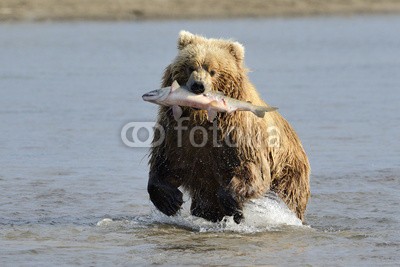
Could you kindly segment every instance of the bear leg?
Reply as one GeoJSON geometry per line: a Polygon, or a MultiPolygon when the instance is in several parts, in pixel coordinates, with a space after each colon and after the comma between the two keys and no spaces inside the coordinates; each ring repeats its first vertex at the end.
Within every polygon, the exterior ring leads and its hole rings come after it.
{"type": "Polygon", "coordinates": [[[283,172],[287,175],[273,181],[271,188],[271,190],[278,194],[279,196],[293,212],[295,212],[298,218],[304,222],[304,215],[309,197],[310,197],[309,175],[308,168],[301,172],[297,170],[288,168],[283,172]]]}
{"type": "Polygon", "coordinates": [[[239,224],[244,217],[243,216],[242,209],[242,205],[235,199],[231,193],[222,187],[220,187],[217,193],[217,195],[219,203],[223,210],[225,215],[228,216],[233,216],[236,223],[239,224]]]}
{"type": "Polygon", "coordinates": [[[213,222],[218,222],[222,220],[225,216],[233,216],[235,222],[239,224],[243,218],[242,207],[234,198],[228,191],[220,187],[217,191],[209,192],[204,192],[200,194],[196,195],[192,195],[191,214],[194,216],[200,217],[213,222]]]}
{"type": "Polygon", "coordinates": [[[224,216],[223,215],[220,210],[210,205],[211,206],[207,205],[201,201],[192,200],[191,209],[191,213],[193,216],[200,217],[212,222],[216,222],[221,221],[224,216]]]}
{"type": "Polygon", "coordinates": [[[148,192],[150,196],[150,199],[157,209],[158,209],[165,214],[169,216],[174,215],[177,213],[183,203],[183,195],[181,191],[175,186],[164,179],[163,181],[155,175],[151,175],[148,184],[148,192]]]}

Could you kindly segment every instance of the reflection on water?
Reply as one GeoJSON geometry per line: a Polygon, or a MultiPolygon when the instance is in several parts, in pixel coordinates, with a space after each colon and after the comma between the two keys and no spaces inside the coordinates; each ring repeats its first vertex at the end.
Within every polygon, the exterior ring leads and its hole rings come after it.
{"type": "Polygon", "coordinates": [[[400,118],[398,110],[400,79],[400,61],[398,57],[400,17],[382,17],[322,18],[257,20],[152,22],[130,23],[78,23],[0,24],[0,31],[0,92],[0,167],[1,200],[0,205],[0,265],[44,265],[147,264],[306,265],[323,265],[333,262],[338,265],[383,264],[391,265],[400,261],[399,189],[400,155],[400,118]],[[184,29],[211,37],[235,38],[246,46],[246,63],[252,71],[250,77],[266,101],[277,106],[298,132],[309,155],[313,171],[311,179],[312,196],[306,217],[308,226],[300,226],[298,219],[276,200],[267,198],[250,203],[245,210],[246,221],[238,226],[229,219],[217,225],[189,215],[188,198],[180,216],[169,218],[155,211],[148,199],[147,190],[147,148],[134,149],[124,146],[120,138],[120,129],[130,121],[154,121],[157,106],[140,101],[143,93],[158,87],[163,68],[175,57],[177,32],[184,29]]]}

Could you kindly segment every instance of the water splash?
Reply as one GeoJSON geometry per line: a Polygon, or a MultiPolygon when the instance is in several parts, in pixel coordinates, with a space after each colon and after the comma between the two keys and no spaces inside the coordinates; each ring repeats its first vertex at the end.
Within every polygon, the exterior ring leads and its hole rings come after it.
{"type": "Polygon", "coordinates": [[[96,226],[105,227],[136,227],[150,227],[155,224],[159,224],[175,226],[193,231],[204,232],[230,232],[253,233],[276,230],[284,226],[302,226],[302,222],[285,204],[275,193],[271,192],[265,198],[253,200],[246,204],[243,211],[245,218],[239,225],[235,223],[232,216],[225,217],[221,222],[215,223],[191,215],[188,207],[184,206],[179,215],[170,217],[165,215],[155,209],[148,215],[135,217],[134,219],[114,219],[106,218],[98,222],[96,226]]]}

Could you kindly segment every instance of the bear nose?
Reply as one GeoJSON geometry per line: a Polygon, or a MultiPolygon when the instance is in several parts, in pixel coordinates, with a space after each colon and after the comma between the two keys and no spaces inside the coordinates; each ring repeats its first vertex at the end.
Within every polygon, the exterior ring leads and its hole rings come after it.
{"type": "Polygon", "coordinates": [[[205,89],[203,83],[199,82],[195,82],[191,87],[191,91],[196,94],[199,94],[204,93],[205,89]]]}

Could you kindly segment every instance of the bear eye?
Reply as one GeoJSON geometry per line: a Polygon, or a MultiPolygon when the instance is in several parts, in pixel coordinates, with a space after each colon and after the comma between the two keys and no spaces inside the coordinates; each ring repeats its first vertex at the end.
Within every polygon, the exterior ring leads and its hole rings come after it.
{"type": "Polygon", "coordinates": [[[195,71],[196,70],[195,67],[191,66],[189,66],[188,69],[189,73],[191,73],[195,71]]]}
{"type": "Polygon", "coordinates": [[[216,72],[215,70],[211,70],[210,73],[211,76],[213,76],[217,73],[216,72]]]}

